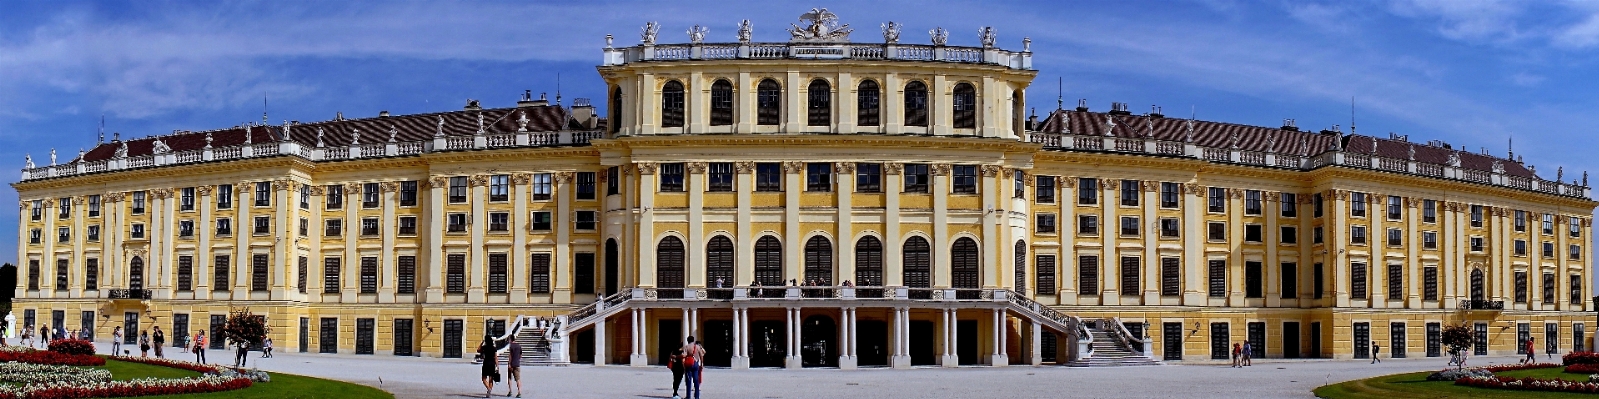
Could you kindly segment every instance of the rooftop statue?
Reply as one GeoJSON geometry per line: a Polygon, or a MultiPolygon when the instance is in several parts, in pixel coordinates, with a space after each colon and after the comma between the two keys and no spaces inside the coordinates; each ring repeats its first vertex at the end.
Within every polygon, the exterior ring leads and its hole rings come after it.
{"type": "Polygon", "coordinates": [[[647,23],[641,30],[641,40],[644,45],[655,45],[657,35],[660,27],[658,23],[652,21],[647,23]]]}
{"type": "Polygon", "coordinates": [[[36,167],[34,163],[31,158],[31,154],[25,154],[25,168],[30,169],[32,169],[36,167]]]}
{"type": "Polygon", "coordinates": [[[993,27],[983,27],[979,29],[981,44],[986,48],[990,48],[995,46],[997,39],[997,33],[993,27]]]}
{"type": "Polygon", "coordinates": [[[899,40],[900,32],[901,34],[902,24],[891,21],[881,25],[883,35],[885,44],[896,44],[899,40]]]}
{"type": "Polygon", "coordinates": [[[942,46],[946,45],[948,37],[948,31],[945,29],[940,27],[936,27],[929,31],[932,44],[936,46],[942,46]]]}
{"type": "Polygon", "coordinates": [[[127,142],[121,142],[114,154],[116,158],[127,158],[128,149],[127,142]]]}
{"type": "Polygon", "coordinates": [[[750,42],[752,37],[752,25],[749,19],[745,19],[740,22],[738,31],[737,32],[737,38],[740,43],[744,43],[746,44],[750,42]]]}
{"type": "Polygon", "coordinates": [[[708,28],[700,25],[695,25],[688,29],[687,34],[689,35],[691,43],[697,44],[702,43],[709,30],[708,28]]]}
{"type": "Polygon", "coordinates": [[[166,153],[170,152],[170,148],[159,138],[155,139],[152,145],[152,153],[157,155],[166,153]]]}
{"type": "Polygon", "coordinates": [[[852,31],[847,24],[839,24],[837,16],[824,8],[814,8],[799,17],[800,21],[808,23],[806,27],[790,24],[794,27],[789,30],[792,37],[790,42],[820,42],[824,43],[849,42],[849,35],[852,31]]]}

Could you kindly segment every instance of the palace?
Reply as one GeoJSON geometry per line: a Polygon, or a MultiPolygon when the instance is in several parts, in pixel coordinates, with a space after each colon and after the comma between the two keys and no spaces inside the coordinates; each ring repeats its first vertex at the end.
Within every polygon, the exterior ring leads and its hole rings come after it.
{"type": "Polygon", "coordinates": [[[1590,348],[1588,288],[1594,207],[1586,179],[1544,178],[1518,157],[1461,151],[1447,144],[1285,126],[1261,127],[1133,113],[1118,102],[1105,113],[1080,105],[1029,118],[1024,93],[1036,74],[1028,39],[1019,51],[999,49],[993,28],[980,29],[981,47],[947,46],[948,30],[933,29],[930,45],[900,43],[900,24],[882,24],[882,42],[851,42],[851,29],[825,9],[807,12],[784,43],[751,42],[751,23],[740,23],[736,42],[705,42],[709,30],[695,25],[686,44],[656,44],[659,25],[647,24],[638,45],[617,48],[609,36],[598,71],[607,85],[604,111],[579,98],[568,106],[526,93],[514,108],[484,108],[475,100],[457,112],[263,124],[106,141],[66,162],[27,166],[15,188],[20,196],[18,324],[86,329],[103,338],[120,325],[131,333],[161,325],[173,338],[220,328],[231,309],[267,315],[280,351],[462,358],[486,336],[525,341],[533,363],[657,364],[689,334],[707,344],[709,365],[737,367],[840,367],[986,364],[1120,365],[1227,360],[1231,344],[1249,340],[1257,357],[1364,358],[1375,342],[1399,356],[1441,356],[1440,328],[1465,323],[1477,334],[1476,355],[1514,353],[1533,336],[1551,353],[1590,348]]]}

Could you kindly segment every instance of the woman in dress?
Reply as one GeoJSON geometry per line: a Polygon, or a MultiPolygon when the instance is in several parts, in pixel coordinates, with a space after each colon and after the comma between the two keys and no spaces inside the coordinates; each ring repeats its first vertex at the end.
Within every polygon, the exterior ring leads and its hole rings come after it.
{"type": "Polygon", "coordinates": [[[148,329],[140,332],[139,340],[138,338],[141,351],[141,357],[147,357],[150,346],[150,338],[148,333],[148,329]]]}

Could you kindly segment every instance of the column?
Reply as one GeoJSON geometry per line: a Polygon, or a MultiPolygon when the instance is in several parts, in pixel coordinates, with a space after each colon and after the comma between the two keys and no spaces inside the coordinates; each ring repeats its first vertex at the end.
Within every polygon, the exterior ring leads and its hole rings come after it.
{"type": "MultiPolygon", "coordinates": [[[[686,237],[684,288],[709,287],[715,285],[709,281],[704,267],[696,267],[688,265],[703,265],[705,238],[703,231],[704,221],[703,196],[707,186],[707,164],[703,162],[691,162],[686,165],[685,183],[688,199],[688,227],[686,237]]],[[[694,112],[701,124],[705,124],[703,114],[707,114],[703,110],[694,112]]],[[[692,93],[700,93],[698,89],[692,93]]],[[[696,131],[704,131],[701,127],[696,131]]]]}
{"type": "MultiPolygon", "coordinates": [[[[736,219],[736,237],[735,243],[737,253],[753,254],[754,236],[751,225],[751,213],[754,172],[755,164],[751,162],[735,162],[736,219]]],[[[728,282],[728,286],[747,286],[753,284],[753,256],[735,256],[735,274],[732,281],[728,282]]],[[[739,124],[741,131],[746,131],[751,120],[741,119],[739,124]]],[[[742,115],[748,115],[753,118],[753,110],[740,108],[738,112],[742,115]]],[[[753,94],[747,94],[740,93],[739,97],[742,102],[747,97],[753,98],[753,94]]],[[[748,81],[748,73],[740,74],[741,80],[748,81]]],[[[747,366],[748,361],[747,356],[744,360],[747,366]]]]}
{"type": "Polygon", "coordinates": [[[800,330],[799,309],[795,308],[785,308],[786,316],[786,343],[785,368],[790,369],[798,369],[802,367],[801,360],[799,354],[800,330]]]}
{"type": "MultiPolygon", "coordinates": [[[[528,295],[530,279],[528,272],[529,256],[526,245],[528,232],[526,228],[512,227],[513,238],[510,259],[511,270],[507,271],[510,282],[510,303],[517,304],[523,304],[528,303],[529,299],[528,295]]],[[[524,226],[531,221],[528,209],[531,175],[527,173],[515,173],[511,175],[510,199],[513,205],[513,212],[510,216],[514,226],[524,226]]]]}
{"type": "Polygon", "coordinates": [[[1031,322],[1029,346],[1030,344],[1029,356],[1030,358],[1029,363],[1034,366],[1039,366],[1042,364],[1041,347],[1041,337],[1040,324],[1036,321],[1031,322]]]}
{"type": "MultiPolygon", "coordinates": [[[[445,255],[441,246],[443,242],[443,234],[446,227],[444,208],[449,177],[437,176],[429,179],[426,192],[428,196],[424,204],[423,220],[427,223],[418,227],[425,232],[423,243],[426,253],[418,254],[427,259],[427,263],[419,269],[425,270],[426,278],[418,283],[425,284],[426,303],[443,303],[445,276],[445,255]]],[[[595,361],[597,365],[604,365],[604,320],[596,324],[595,361]]],[[[313,289],[319,284],[313,282],[313,289]]]]}
{"type": "MultiPolygon", "coordinates": [[[[211,255],[211,238],[215,236],[216,226],[214,192],[215,186],[206,185],[196,188],[195,206],[198,217],[195,222],[195,227],[199,242],[192,261],[191,282],[191,299],[203,299],[208,298],[211,284],[215,279],[210,278],[215,268],[209,267],[214,261],[211,255]]],[[[105,211],[110,208],[102,199],[102,242],[106,242],[105,237],[110,231],[119,230],[117,225],[110,224],[111,220],[106,215],[105,211]]],[[[102,252],[101,264],[105,263],[110,251],[102,252]]],[[[109,281],[103,273],[100,280],[102,288],[109,281]]]]}
{"type": "Polygon", "coordinates": [[[733,349],[732,368],[737,369],[749,369],[749,358],[747,354],[747,309],[735,307],[732,308],[733,316],[733,339],[734,345],[733,349]]]}
{"type": "MultiPolygon", "coordinates": [[[[653,195],[658,189],[656,178],[657,165],[654,163],[642,162],[637,164],[640,177],[639,189],[640,193],[638,206],[642,211],[639,216],[637,238],[635,247],[636,255],[633,265],[638,274],[637,287],[656,287],[656,280],[653,267],[644,267],[644,265],[654,265],[654,238],[655,234],[653,226],[653,195]]],[[[751,243],[749,248],[740,248],[741,253],[752,253],[753,248],[751,243]]],[[[752,257],[739,257],[749,259],[753,262],[752,257]]]]}
{"type": "MultiPolygon", "coordinates": [[[[344,254],[340,267],[338,291],[343,303],[357,303],[357,286],[350,283],[359,281],[360,254],[357,250],[360,224],[361,183],[345,183],[342,191],[344,208],[342,233],[344,244],[344,254]]],[[[481,293],[473,302],[480,303],[482,299],[481,292],[483,285],[482,281],[470,279],[473,274],[468,273],[468,283],[469,291],[475,289],[481,293]]],[[[474,211],[471,215],[481,215],[482,201],[473,195],[474,211]]],[[[479,261],[481,254],[474,253],[468,260],[469,264],[479,261]]],[[[473,242],[481,243],[481,235],[473,236],[473,242]]],[[[243,265],[248,259],[240,259],[236,264],[243,265]]],[[[487,223],[472,223],[471,225],[485,225],[487,223]]]]}
{"type": "Polygon", "coordinates": [[[904,308],[893,308],[893,337],[892,341],[893,349],[893,354],[891,363],[893,368],[903,369],[911,367],[910,357],[908,355],[908,332],[907,328],[908,322],[908,311],[904,308]]]}
{"type": "Polygon", "coordinates": [[[957,329],[955,325],[958,319],[957,312],[953,309],[944,309],[943,342],[944,342],[940,367],[956,367],[959,365],[956,347],[958,341],[957,336],[957,329]]]}
{"type": "Polygon", "coordinates": [[[840,369],[847,370],[855,369],[857,367],[854,347],[855,331],[856,330],[854,313],[855,309],[851,308],[840,308],[840,325],[841,329],[839,333],[840,339],[839,357],[838,362],[840,369]]]}
{"type": "MultiPolygon", "coordinates": [[[[930,190],[932,200],[933,216],[932,222],[933,232],[930,241],[931,251],[933,260],[931,286],[935,288],[951,288],[951,278],[950,245],[952,241],[948,232],[948,206],[947,201],[951,191],[951,165],[946,163],[938,163],[931,165],[932,184],[930,190]]],[[[929,99],[937,96],[930,93],[929,99]]]]}
{"type": "Polygon", "coordinates": [[[600,320],[596,321],[594,331],[594,365],[598,366],[602,366],[606,364],[607,357],[606,344],[608,336],[606,330],[606,324],[607,322],[605,318],[601,318],[600,320]]]}
{"type": "Polygon", "coordinates": [[[641,367],[648,366],[648,360],[645,335],[647,335],[647,329],[648,313],[646,309],[632,309],[633,325],[633,335],[631,339],[633,347],[630,359],[630,365],[634,367],[641,367]]]}
{"type": "MultiPolygon", "coordinates": [[[[884,163],[884,175],[882,185],[885,200],[883,226],[884,235],[882,240],[884,260],[883,281],[882,285],[888,287],[904,285],[903,278],[902,250],[903,240],[900,230],[900,224],[896,222],[900,219],[899,201],[904,184],[903,175],[903,164],[897,163],[884,163]]],[[[896,121],[900,118],[885,118],[887,120],[896,121]]],[[[896,321],[898,316],[898,308],[895,309],[896,321]]],[[[905,364],[909,366],[908,359],[905,364]]]]}
{"type": "Polygon", "coordinates": [[[1207,281],[1205,277],[1206,261],[1203,254],[1206,230],[1206,222],[1204,218],[1204,205],[1205,187],[1195,183],[1189,183],[1185,186],[1189,192],[1182,196],[1183,207],[1182,236],[1184,252],[1181,262],[1183,266],[1183,293],[1182,304],[1189,306],[1207,306],[1207,281]]]}
{"type": "MultiPolygon", "coordinates": [[[[380,220],[380,231],[383,235],[383,244],[379,261],[379,302],[393,303],[396,299],[398,278],[397,267],[397,258],[394,250],[397,233],[397,215],[399,182],[380,182],[380,200],[382,216],[380,220]]],[[[520,232],[524,229],[515,229],[520,232]]]]}
{"type": "Polygon", "coordinates": [[[1003,309],[993,309],[993,349],[990,356],[991,358],[989,364],[992,366],[1008,366],[1008,357],[1006,353],[1007,327],[1005,312],[1003,309]]]}
{"type": "Polygon", "coordinates": [[[853,244],[855,244],[852,216],[852,195],[855,188],[855,164],[848,162],[835,163],[835,168],[837,221],[835,229],[837,261],[837,274],[832,281],[832,285],[842,285],[843,281],[848,280],[858,286],[859,283],[856,278],[853,244]]]}
{"type": "MultiPolygon", "coordinates": [[[[799,162],[783,162],[783,191],[784,199],[783,236],[783,264],[785,283],[790,279],[796,279],[799,283],[804,281],[802,234],[800,228],[800,216],[799,211],[801,199],[801,193],[805,189],[803,175],[805,163],[799,162]]],[[[795,74],[791,73],[791,81],[797,79],[795,74]]],[[[801,126],[798,121],[793,121],[793,126],[801,126]]]]}

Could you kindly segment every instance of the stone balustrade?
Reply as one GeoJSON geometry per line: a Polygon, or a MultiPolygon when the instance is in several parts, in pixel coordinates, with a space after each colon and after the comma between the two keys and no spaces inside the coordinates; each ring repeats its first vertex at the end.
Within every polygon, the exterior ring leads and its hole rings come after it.
{"type": "Polygon", "coordinates": [[[880,60],[945,62],[995,65],[1014,69],[1033,70],[1030,51],[1011,51],[990,47],[970,47],[888,43],[882,44],[830,43],[700,43],[696,44],[650,44],[619,48],[606,47],[602,66],[615,66],[641,62],[749,59],[880,60]]]}

